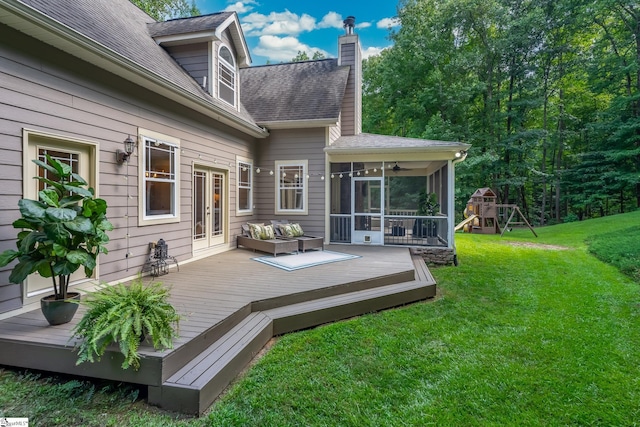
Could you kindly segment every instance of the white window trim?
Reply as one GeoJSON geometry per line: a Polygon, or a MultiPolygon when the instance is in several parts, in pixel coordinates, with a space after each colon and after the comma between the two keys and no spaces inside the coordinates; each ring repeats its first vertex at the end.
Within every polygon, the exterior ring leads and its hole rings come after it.
{"type": "Polygon", "coordinates": [[[161,224],[176,223],[180,222],[180,140],[177,138],[140,128],[138,132],[138,146],[137,148],[138,156],[139,183],[138,226],[145,226],[161,224]],[[175,182],[174,198],[175,214],[163,215],[146,216],[146,180],[145,173],[146,169],[145,160],[145,149],[147,140],[156,141],[171,146],[175,148],[174,158],[175,164],[174,180],[175,182]]]}
{"type": "Polygon", "coordinates": [[[230,63],[221,57],[220,52],[225,47],[231,54],[233,57],[233,52],[228,46],[221,44],[218,48],[217,60],[218,60],[217,74],[217,78],[216,83],[217,87],[216,90],[218,99],[222,101],[236,109],[238,109],[238,71],[236,65],[230,63]],[[219,86],[221,83],[231,90],[233,91],[233,104],[230,103],[221,96],[221,92],[219,86]],[[227,68],[230,73],[233,73],[233,87],[230,87],[222,78],[222,74],[220,71],[221,66],[227,68]]]}
{"type": "Polygon", "coordinates": [[[253,168],[253,161],[252,159],[236,156],[236,216],[242,216],[253,215],[254,207],[254,190],[255,184],[253,168]],[[239,205],[240,201],[239,193],[241,188],[248,188],[246,187],[241,187],[240,180],[240,167],[241,163],[247,165],[249,169],[249,209],[241,209],[239,205]]]}
{"type": "Polygon", "coordinates": [[[308,215],[308,206],[309,202],[308,197],[308,181],[307,177],[308,173],[308,160],[289,160],[285,161],[276,161],[275,164],[275,201],[275,214],[298,215],[308,215]],[[280,168],[283,166],[302,166],[303,168],[302,176],[303,188],[303,209],[280,209],[280,181],[281,173],[280,168]]]}

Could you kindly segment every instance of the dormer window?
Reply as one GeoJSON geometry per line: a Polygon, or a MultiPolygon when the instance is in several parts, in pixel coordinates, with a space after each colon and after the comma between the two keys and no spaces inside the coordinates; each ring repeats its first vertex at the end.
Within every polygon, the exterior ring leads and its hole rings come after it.
{"type": "Polygon", "coordinates": [[[234,58],[230,50],[226,46],[222,46],[219,51],[218,84],[218,90],[219,98],[225,101],[235,107],[236,81],[236,70],[234,58]]]}

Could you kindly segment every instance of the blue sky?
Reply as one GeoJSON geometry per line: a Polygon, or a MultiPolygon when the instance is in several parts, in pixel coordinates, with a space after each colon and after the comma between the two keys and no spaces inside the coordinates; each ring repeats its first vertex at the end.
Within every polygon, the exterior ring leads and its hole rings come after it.
{"type": "Polygon", "coordinates": [[[384,48],[390,46],[391,42],[388,38],[391,29],[397,29],[397,2],[393,0],[384,1],[380,0],[304,0],[300,1],[286,0],[252,0],[238,1],[216,0],[196,0],[196,4],[203,14],[232,10],[238,13],[251,54],[254,65],[260,65],[269,61],[273,63],[290,61],[300,51],[306,51],[310,58],[315,51],[321,51],[327,57],[337,57],[337,39],[339,35],[344,34],[343,19],[350,15],[356,16],[356,32],[359,36],[365,58],[378,53],[384,48]]]}

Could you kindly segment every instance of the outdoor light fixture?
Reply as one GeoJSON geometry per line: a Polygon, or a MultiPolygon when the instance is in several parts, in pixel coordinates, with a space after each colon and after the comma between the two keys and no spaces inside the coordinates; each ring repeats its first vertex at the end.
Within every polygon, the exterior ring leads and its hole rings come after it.
{"type": "Polygon", "coordinates": [[[461,158],[465,156],[466,156],[467,152],[463,150],[461,150],[455,153],[455,155],[456,158],[461,158]]]}
{"type": "Polygon", "coordinates": [[[116,154],[116,159],[118,164],[122,164],[126,161],[128,162],[129,158],[136,148],[136,141],[129,135],[124,142],[124,151],[120,149],[117,149],[116,154]]]}

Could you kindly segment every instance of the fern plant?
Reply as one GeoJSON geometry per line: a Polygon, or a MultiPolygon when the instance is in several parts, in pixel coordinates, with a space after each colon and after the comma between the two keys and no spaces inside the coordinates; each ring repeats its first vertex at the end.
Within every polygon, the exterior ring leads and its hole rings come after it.
{"type": "Polygon", "coordinates": [[[78,348],[77,364],[99,360],[111,343],[117,343],[124,358],[121,368],[138,370],[140,366],[139,346],[143,338],[151,341],[156,350],[173,348],[173,341],[178,335],[177,329],[180,317],[173,306],[168,302],[169,290],[156,282],[145,286],[140,277],[127,286],[121,283],[113,286],[105,286],[79,303],[87,306],[87,310],[73,331],[74,336],[81,338],[78,348]]]}

